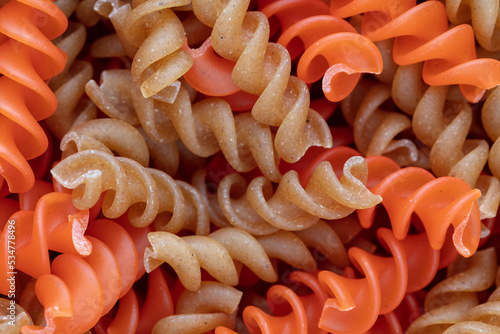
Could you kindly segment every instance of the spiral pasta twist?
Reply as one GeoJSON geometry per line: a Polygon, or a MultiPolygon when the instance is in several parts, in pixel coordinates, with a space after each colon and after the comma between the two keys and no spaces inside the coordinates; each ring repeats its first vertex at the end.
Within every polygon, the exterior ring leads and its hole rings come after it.
{"type": "Polygon", "coordinates": [[[292,59],[299,55],[302,46],[305,50],[298,63],[297,70],[298,77],[308,83],[313,83],[323,77],[322,85],[325,96],[331,101],[339,101],[346,97],[356,85],[362,73],[370,73],[379,74],[382,70],[382,58],[376,46],[364,36],[357,34],[354,28],[345,21],[327,14],[326,12],[314,16],[297,19],[293,24],[289,22],[293,16],[287,15],[289,11],[297,12],[303,15],[308,12],[300,7],[306,7],[311,11],[314,7],[308,2],[277,1],[264,8],[262,12],[268,16],[275,15],[283,22],[282,26],[283,32],[278,39],[278,43],[286,47],[289,51],[292,59]],[[296,39],[300,39],[303,45],[297,46],[296,39]],[[295,47],[290,45],[293,39],[295,47]]]}
{"type": "MultiPolygon", "coordinates": [[[[137,251],[131,238],[125,230],[118,224],[108,220],[98,220],[89,225],[85,234],[92,245],[92,251],[89,256],[84,258],[71,254],[61,254],[54,259],[51,265],[51,273],[38,278],[36,284],[36,294],[44,308],[44,312],[47,330],[58,333],[83,332],[92,328],[98,321],[101,316],[109,312],[118,299],[124,296],[131,288],[136,278],[138,265],[137,251]]],[[[35,333],[43,328],[39,326],[27,326],[22,330],[27,333],[35,333]]]]}
{"type": "Polygon", "coordinates": [[[423,62],[422,76],[425,82],[430,85],[443,85],[460,84],[460,88],[465,98],[474,103],[479,101],[486,90],[497,86],[500,82],[500,62],[493,59],[477,59],[475,45],[473,28],[469,25],[464,24],[448,29],[448,21],[445,6],[437,1],[427,1],[415,6],[414,1],[399,1],[394,4],[387,2],[370,2],[362,0],[356,0],[341,4],[334,1],[331,5],[331,11],[334,16],[345,17],[363,13],[362,30],[363,34],[373,41],[395,38],[393,50],[393,58],[398,65],[406,65],[423,62]]]}
{"type": "MultiPolygon", "coordinates": [[[[450,226],[454,226],[453,239],[453,244],[460,254],[467,257],[472,255],[477,249],[481,233],[481,225],[479,209],[477,200],[482,193],[477,189],[472,189],[462,180],[452,177],[441,177],[437,178],[427,171],[416,167],[409,167],[401,169],[394,163],[387,160],[382,157],[368,157],[367,160],[372,177],[368,181],[367,186],[373,194],[378,194],[383,198],[382,204],[387,212],[396,238],[401,240],[405,238],[409,231],[411,220],[411,215],[415,213],[419,217],[428,237],[431,247],[436,250],[442,249],[446,236],[446,232],[450,226]]],[[[374,219],[375,207],[357,211],[361,225],[365,228],[371,227],[374,219]]]]}
{"type": "Polygon", "coordinates": [[[226,326],[234,329],[235,316],[242,294],[239,290],[218,282],[205,281],[200,284],[199,290],[193,291],[186,290],[181,293],[176,305],[176,314],[164,318],[158,321],[154,326],[151,333],[171,333],[182,332],[188,334],[199,334],[211,331],[219,326],[226,326]]]}
{"type": "Polygon", "coordinates": [[[220,150],[234,169],[241,172],[248,172],[257,166],[268,177],[275,182],[282,178],[277,166],[278,160],[273,147],[273,140],[271,129],[255,121],[248,112],[234,116],[228,103],[221,99],[205,99],[193,104],[186,88],[181,86],[175,99],[172,104],[146,99],[136,93],[135,88],[122,84],[127,82],[128,73],[124,70],[103,71],[101,86],[92,81],[87,84],[86,92],[101,110],[105,111],[110,117],[121,119],[133,125],[140,124],[151,139],[160,143],[167,144],[179,138],[190,151],[198,156],[207,157],[216,153],[220,150]],[[131,110],[133,105],[136,110],[131,110]]]}
{"type": "Polygon", "coordinates": [[[499,22],[499,5],[496,1],[485,2],[470,0],[466,1],[458,0],[446,0],[445,2],[447,15],[451,23],[455,25],[471,21],[476,39],[483,48],[489,51],[495,51],[500,50],[500,37],[497,26],[499,22]]]}
{"type": "Polygon", "coordinates": [[[370,193],[365,186],[368,170],[365,161],[356,151],[343,147],[332,149],[329,161],[314,161],[310,163],[311,169],[310,177],[302,178],[296,171],[291,170],[284,174],[274,192],[271,183],[264,177],[253,178],[248,187],[244,179],[234,174],[228,175],[222,179],[217,190],[219,205],[221,210],[228,221],[235,226],[249,227],[255,231],[260,230],[260,234],[266,234],[262,231],[271,231],[276,228],[294,231],[304,230],[312,226],[320,219],[338,219],[348,215],[358,208],[367,208],[380,203],[380,198],[370,193]],[[232,199],[231,193],[237,197],[232,199]]]}
{"type": "Polygon", "coordinates": [[[163,91],[166,87],[172,84],[190,69],[193,62],[189,54],[181,48],[184,42],[185,36],[184,30],[181,22],[171,8],[189,4],[189,0],[174,0],[162,1],[152,0],[139,2],[134,8],[127,4],[116,1],[108,1],[104,0],[96,2],[97,11],[109,17],[115,29],[123,48],[129,57],[133,59],[131,67],[131,73],[134,83],[139,86],[143,97],[169,101],[170,95],[169,90],[163,91]],[[106,7],[111,7],[111,12],[105,13],[106,7]]]}
{"type": "Polygon", "coordinates": [[[418,291],[431,282],[437,271],[439,263],[439,253],[431,248],[424,233],[410,236],[401,241],[397,240],[390,230],[382,228],[377,231],[377,236],[382,244],[390,253],[392,257],[387,258],[372,254],[355,247],[349,249],[348,253],[352,263],[366,276],[361,279],[346,278],[329,271],[320,272],[318,279],[329,288],[335,298],[328,299],[325,303],[319,323],[319,327],[330,332],[339,333],[362,333],[372,328],[379,316],[393,311],[401,302],[406,292],[418,291]]]}
{"type": "Polygon", "coordinates": [[[215,51],[224,58],[236,62],[232,76],[234,82],[239,88],[248,93],[260,95],[252,109],[252,116],[258,121],[266,125],[279,127],[276,134],[275,146],[279,156],[286,161],[291,162],[297,161],[310,146],[331,147],[331,136],[327,128],[326,122],[313,110],[309,108],[310,97],[305,83],[296,77],[290,75],[291,65],[290,56],[284,47],[278,44],[268,42],[269,36],[269,24],[265,15],[259,12],[246,12],[250,1],[231,1],[225,4],[200,0],[193,2],[193,10],[197,17],[205,24],[212,27],[211,43],[215,51]]]}
{"type": "Polygon", "coordinates": [[[39,200],[34,210],[22,210],[13,214],[3,228],[0,243],[0,262],[2,266],[0,292],[6,295],[9,290],[9,278],[16,270],[20,270],[33,277],[37,278],[51,272],[50,265],[49,250],[80,256],[88,256],[92,250],[92,244],[84,235],[88,222],[88,211],[78,211],[71,205],[71,195],[59,193],[48,193],[39,200]]]}
{"type": "Polygon", "coordinates": [[[34,176],[27,161],[41,155],[48,147],[47,137],[37,122],[46,118],[55,111],[57,102],[54,95],[45,82],[63,70],[66,60],[66,55],[49,41],[62,34],[67,27],[67,20],[63,13],[50,1],[9,1],[0,8],[0,43],[1,47],[0,72],[0,144],[1,148],[0,161],[1,176],[7,180],[10,191],[18,193],[27,191],[34,185],[34,176]]]}
{"type": "Polygon", "coordinates": [[[201,273],[200,268],[204,269],[217,280],[225,284],[232,285],[238,284],[238,269],[232,261],[237,260],[246,266],[264,281],[273,282],[277,281],[277,274],[274,270],[269,258],[278,258],[300,269],[316,270],[316,263],[306,246],[298,237],[287,231],[279,231],[271,235],[255,237],[244,231],[233,227],[227,227],[218,230],[207,236],[187,236],[182,238],[167,232],[152,232],[148,237],[152,247],[147,248],[145,255],[145,264],[148,272],[165,262],[171,265],[177,273],[182,284],[187,290],[196,291],[201,285],[201,273]]]}
{"type": "Polygon", "coordinates": [[[146,168],[133,159],[124,157],[115,157],[109,153],[94,149],[86,149],[64,159],[51,170],[54,179],[66,188],[73,189],[73,202],[76,207],[83,208],[91,208],[97,203],[102,193],[105,192],[102,205],[104,217],[116,218],[127,212],[132,225],[139,227],[147,226],[154,221],[157,229],[176,233],[183,229],[189,229],[204,235],[208,234],[209,228],[209,219],[206,207],[201,203],[199,193],[192,186],[185,182],[173,180],[169,175],[156,169],[146,168]]]}
{"type": "MultiPolygon", "coordinates": [[[[481,175],[490,154],[487,141],[479,139],[467,139],[472,123],[473,113],[469,105],[465,103],[445,103],[448,90],[448,86],[430,86],[421,98],[414,112],[412,122],[412,128],[415,135],[423,144],[430,148],[429,160],[431,168],[435,175],[440,176],[448,175],[457,177],[464,181],[471,187],[478,187],[482,193],[480,201],[480,210],[482,218],[494,217],[497,212],[500,199],[498,195],[500,184],[497,178],[487,175],[481,175]]],[[[487,116],[489,106],[482,109],[487,116]]]]}
{"type": "Polygon", "coordinates": [[[495,252],[493,248],[479,251],[475,254],[463,264],[457,264],[455,261],[455,267],[450,266],[448,278],[442,281],[431,289],[425,300],[425,307],[426,313],[413,322],[408,329],[407,333],[412,334],[416,333],[443,332],[446,328],[455,323],[460,321],[466,312],[478,304],[476,292],[483,291],[490,287],[494,283],[497,267],[497,261],[495,252]]]}
{"type": "Polygon", "coordinates": [[[481,303],[467,311],[467,313],[462,317],[461,321],[447,328],[444,333],[448,334],[465,333],[498,333],[498,320],[500,303],[499,302],[499,293],[498,284],[499,272],[497,271],[496,283],[497,287],[491,294],[486,302],[481,303]]]}

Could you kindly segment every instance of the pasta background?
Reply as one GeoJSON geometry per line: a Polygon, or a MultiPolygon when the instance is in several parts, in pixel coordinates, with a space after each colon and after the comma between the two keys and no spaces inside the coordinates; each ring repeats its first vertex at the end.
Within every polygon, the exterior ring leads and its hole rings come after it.
{"type": "Polygon", "coordinates": [[[487,3],[438,1],[399,1],[257,0],[253,1],[157,0],[66,0],[29,2],[10,0],[0,4],[0,48],[5,51],[0,66],[1,103],[0,138],[0,329],[9,333],[339,333],[496,332],[496,291],[492,286],[498,275],[496,215],[500,201],[497,100],[500,77],[495,28],[497,6],[487,3]],[[19,161],[14,169],[2,161],[19,161]],[[41,36],[39,45],[28,36],[41,36]],[[18,74],[29,68],[30,78],[18,74]]]}

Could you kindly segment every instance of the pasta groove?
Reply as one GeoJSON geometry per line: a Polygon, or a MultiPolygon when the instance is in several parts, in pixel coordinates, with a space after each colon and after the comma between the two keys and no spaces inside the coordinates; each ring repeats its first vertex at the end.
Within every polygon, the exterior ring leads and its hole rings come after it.
{"type": "Polygon", "coordinates": [[[63,33],[68,23],[63,13],[50,1],[18,1],[14,0],[8,2],[0,8],[0,42],[1,46],[0,73],[0,143],[2,152],[0,156],[1,176],[6,179],[11,192],[17,193],[26,192],[33,186],[35,177],[27,161],[43,154],[48,147],[48,140],[43,130],[37,122],[47,118],[55,111],[57,102],[56,98],[45,82],[59,73],[64,69],[67,56],[50,41],[63,33]]]}
{"type": "Polygon", "coordinates": [[[275,147],[278,153],[279,157],[289,162],[297,161],[310,146],[332,147],[331,137],[326,122],[314,110],[309,108],[310,98],[306,84],[296,77],[290,76],[291,66],[290,56],[285,48],[278,44],[268,42],[269,38],[269,24],[265,15],[259,12],[246,12],[250,1],[229,1],[226,5],[219,1],[215,2],[199,0],[193,2],[193,11],[200,21],[213,28],[211,38],[211,42],[214,49],[221,57],[236,62],[232,75],[234,83],[245,92],[260,95],[252,108],[252,116],[258,121],[266,125],[278,127],[275,139],[275,147]]]}

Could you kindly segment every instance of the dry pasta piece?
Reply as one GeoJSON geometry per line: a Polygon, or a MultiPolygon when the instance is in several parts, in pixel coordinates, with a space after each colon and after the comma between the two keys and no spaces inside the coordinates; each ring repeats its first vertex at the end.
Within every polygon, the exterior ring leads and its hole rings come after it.
{"type": "Polygon", "coordinates": [[[410,236],[399,242],[389,229],[382,228],[377,231],[377,236],[382,244],[390,253],[392,257],[382,257],[378,255],[374,255],[355,247],[350,248],[348,252],[351,261],[365,277],[360,279],[352,277],[344,277],[329,271],[320,272],[318,278],[322,284],[326,286],[333,297],[328,299],[325,303],[319,323],[320,328],[329,332],[342,333],[362,333],[371,329],[375,324],[379,316],[393,311],[402,301],[406,292],[418,291],[431,282],[437,272],[439,261],[439,253],[431,249],[426,239],[425,233],[410,236]]]}
{"type": "Polygon", "coordinates": [[[111,21],[121,42],[123,48],[129,57],[133,59],[131,66],[132,79],[136,85],[140,86],[140,92],[146,99],[151,97],[164,101],[163,90],[173,83],[189,70],[193,63],[192,59],[187,52],[181,49],[185,38],[184,30],[181,22],[171,8],[188,4],[188,0],[171,0],[165,1],[151,0],[134,3],[134,9],[130,4],[112,0],[108,1],[104,0],[96,2],[97,11],[108,17],[111,21]],[[106,13],[107,8],[112,9],[106,13]]]}
{"type": "Polygon", "coordinates": [[[462,24],[448,30],[448,20],[445,7],[440,1],[426,1],[417,5],[411,0],[401,0],[395,5],[388,1],[366,2],[356,0],[340,4],[334,2],[330,5],[332,14],[339,17],[346,17],[364,13],[362,24],[362,33],[373,41],[395,38],[393,56],[396,63],[400,65],[407,65],[424,62],[422,76],[425,82],[430,85],[443,85],[460,84],[460,88],[465,98],[469,101],[475,103],[479,101],[486,90],[497,86],[500,82],[500,62],[493,59],[477,59],[475,47],[474,32],[470,25],[462,24]],[[385,18],[381,18],[381,13],[385,13],[385,18]]]}
{"type": "MultiPolygon", "coordinates": [[[[430,164],[433,171],[437,176],[454,176],[463,180],[471,187],[480,188],[482,195],[480,201],[481,218],[490,218],[496,215],[500,200],[498,193],[500,186],[498,178],[481,174],[490,155],[488,141],[479,139],[468,139],[473,117],[472,108],[465,102],[446,102],[448,86],[431,86],[425,92],[420,99],[413,114],[412,129],[418,139],[425,145],[430,148],[430,164]]],[[[487,119],[489,106],[483,108],[482,117],[487,119]]]]}
{"type": "Polygon", "coordinates": [[[495,1],[490,1],[484,2],[472,0],[465,1],[459,0],[446,0],[445,2],[448,19],[454,24],[458,24],[470,22],[473,28],[476,39],[483,48],[489,51],[495,51],[500,50],[500,36],[498,31],[499,17],[499,4],[495,1]]]}
{"type": "Polygon", "coordinates": [[[118,299],[124,296],[131,288],[137,273],[137,253],[131,238],[123,228],[114,222],[106,220],[99,220],[92,223],[87,230],[87,237],[92,244],[92,253],[84,258],[71,254],[61,254],[54,259],[51,266],[51,273],[38,278],[36,284],[36,294],[44,308],[44,314],[46,325],[24,326],[23,333],[35,333],[46,327],[56,332],[83,332],[92,328],[97,322],[101,316],[109,312],[118,299]]]}
{"type": "Polygon", "coordinates": [[[99,87],[93,80],[87,84],[87,93],[99,108],[113,118],[118,118],[134,125],[140,124],[151,139],[161,143],[168,143],[179,138],[190,151],[199,156],[207,157],[221,150],[232,167],[241,172],[247,172],[258,166],[264,174],[274,181],[278,181],[281,175],[277,167],[278,160],[273,145],[273,137],[270,128],[254,120],[249,113],[244,113],[234,116],[229,104],[221,99],[205,99],[193,104],[187,89],[182,85],[171,104],[152,99],[146,99],[139,94],[135,88],[131,87],[130,74],[125,70],[104,71],[101,77],[102,82],[99,87]]]}
{"type": "Polygon", "coordinates": [[[309,178],[301,179],[296,171],[291,170],[284,174],[275,191],[270,181],[263,177],[254,178],[247,187],[245,180],[237,175],[227,175],[221,182],[217,191],[218,195],[220,208],[229,222],[237,227],[241,225],[260,229],[265,228],[269,231],[273,227],[293,231],[303,230],[315,224],[320,218],[327,219],[337,219],[347,216],[356,209],[367,208],[380,203],[380,198],[369,192],[365,187],[368,171],[365,160],[354,151],[344,155],[342,148],[338,148],[332,156],[329,161],[316,161],[309,178]]]}
{"type": "Polygon", "coordinates": [[[231,227],[227,227],[218,230],[207,236],[191,236],[179,237],[171,233],[163,232],[151,232],[148,237],[152,246],[146,250],[145,263],[148,272],[165,262],[171,265],[177,273],[181,282],[186,289],[194,291],[199,288],[201,281],[201,273],[200,268],[204,269],[217,280],[225,284],[232,285],[238,284],[238,273],[241,268],[239,265],[235,266],[233,259],[245,265],[264,281],[271,282],[277,281],[277,277],[269,258],[278,258],[300,269],[307,270],[316,270],[316,263],[311,254],[299,238],[287,231],[280,231],[267,236],[254,237],[242,230],[231,227]]]}
{"type": "Polygon", "coordinates": [[[1,57],[0,78],[0,143],[1,147],[0,162],[1,175],[7,182],[11,192],[18,193],[27,191],[33,186],[35,178],[32,170],[27,161],[43,154],[48,146],[48,140],[43,130],[38,123],[55,112],[57,102],[56,98],[45,82],[59,73],[63,70],[67,59],[65,54],[50,41],[63,33],[67,26],[67,20],[63,13],[50,1],[9,1],[0,8],[0,53],[1,57]],[[43,26],[37,23],[41,20],[45,20],[43,26]]]}
{"type": "Polygon", "coordinates": [[[459,322],[468,311],[478,304],[477,296],[477,292],[487,290],[494,282],[497,269],[497,261],[495,251],[492,247],[488,249],[479,251],[470,258],[466,259],[460,258],[448,269],[448,278],[440,282],[431,289],[425,300],[425,313],[412,323],[408,329],[407,333],[411,334],[418,333],[441,333],[447,328],[455,323],[459,322]]]}
{"type": "Polygon", "coordinates": [[[197,193],[194,188],[180,181],[176,182],[167,174],[158,170],[144,167],[132,159],[120,157],[114,157],[108,153],[96,150],[84,150],[68,157],[55,166],[51,172],[54,178],[63,186],[72,190],[73,202],[76,207],[83,208],[91,208],[96,204],[103,192],[105,192],[103,203],[103,215],[109,218],[116,218],[124,214],[127,210],[131,224],[137,227],[143,227],[152,223],[159,214],[155,224],[157,229],[164,230],[176,233],[185,228],[191,229],[200,234],[207,234],[209,229],[208,214],[205,207],[197,197],[197,193]]]}
{"type": "Polygon", "coordinates": [[[396,161],[403,166],[413,165],[422,166],[426,166],[426,154],[409,138],[404,138],[403,133],[411,128],[411,119],[402,113],[391,110],[384,107],[384,103],[389,102],[392,96],[390,87],[379,83],[373,83],[367,82],[366,85],[370,87],[361,87],[359,92],[355,90],[347,99],[342,102],[342,110],[352,122],[355,143],[358,150],[365,156],[385,155],[396,161]]]}
{"type": "Polygon", "coordinates": [[[499,271],[497,271],[496,284],[497,288],[492,292],[487,301],[472,308],[464,315],[460,322],[457,323],[448,328],[444,333],[448,334],[469,333],[497,333],[500,331],[499,327],[500,303],[500,291],[498,287],[499,279],[499,271]]]}
{"type": "Polygon", "coordinates": [[[252,116],[258,121],[267,125],[279,127],[276,134],[275,145],[279,157],[289,162],[294,162],[301,158],[307,149],[311,146],[331,147],[331,136],[327,128],[326,122],[313,110],[309,108],[309,92],[304,82],[296,77],[290,76],[291,64],[290,57],[285,48],[278,44],[268,42],[269,36],[269,24],[265,15],[259,12],[246,12],[250,1],[231,1],[226,4],[217,4],[208,1],[200,0],[192,2],[195,15],[205,24],[213,28],[211,37],[211,41],[215,51],[224,58],[236,62],[232,75],[234,83],[245,92],[260,95],[252,108],[252,116]]]}
{"type": "Polygon", "coordinates": [[[171,316],[166,317],[158,321],[153,328],[151,333],[176,333],[180,332],[188,334],[200,334],[205,333],[214,329],[218,326],[226,326],[230,328],[234,328],[235,322],[235,315],[243,292],[224,284],[216,282],[203,281],[197,291],[190,291],[186,290],[181,293],[176,305],[176,314],[171,316]]]}
{"type": "Polygon", "coordinates": [[[50,273],[50,263],[49,250],[80,256],[88,256],[92,250],[92,244],[84,235],[88,222],[88,211],[80,211],[71,206],[71,196],[63,193],[50,193],[41,197],[34,210],[24,210],[14,213],[8,220],[3,228],[0,242],[1,246],[0,254],[2,269],[1,274],[0,293],[7,295],[9,290],[8,273],[14,271],[9,268],[9,244],[12,248],[12,236],[15,236],[16,269],[20,270],[33,277],[37,278],[50,273]]]}

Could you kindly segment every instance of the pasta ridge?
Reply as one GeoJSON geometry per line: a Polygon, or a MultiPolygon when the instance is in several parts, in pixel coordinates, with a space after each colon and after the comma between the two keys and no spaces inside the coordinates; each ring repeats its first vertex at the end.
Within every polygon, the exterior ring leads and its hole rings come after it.
{"type": "Polygon", "coordinates": [[[265,15],[259,12],[246,12],[250,1],[231,1],[225,4],[201,0],[193,2],[193,9],[198,18],[206,25],[213,27],[211,38],[211,42],[214,49],[221,57],[236,62],[232,76],[234,82],[239,88],[248,93],[260,95],[252,108],[252,116],[258,121],[266,125],[278,127],[275,139],[275,147],[280,158],[293,163],[302,157],[306,150],[311,146],[331,147],[331,135],[325,120],[321,118],[317,112],[309,108],[310,98],[306,84],[296,77],[290,75],[291,67],[290,56],[285,48],[278,44],[269,42],[269,24],[265,15]]]}
{"type": "Polygon", "coordinates": [[[0,8],[0,46],[1,50],[0,71],[1,75],[0,80],[0,140],[2,153],[0,156],[1,176],[6,179],[11,192],[16,193],[26,192],[33,186],[35,178],[32,170],[27,161],[43,154],[48,146],[48,140],[43,130],[38,123],[55,112],[57,102],[56,98],[45,82],[63,70],[67,56],[50,41],[64,32],[68,23],[63,13],[50,1],[20,1],[14,0],[8,2],[0,8]]]}

